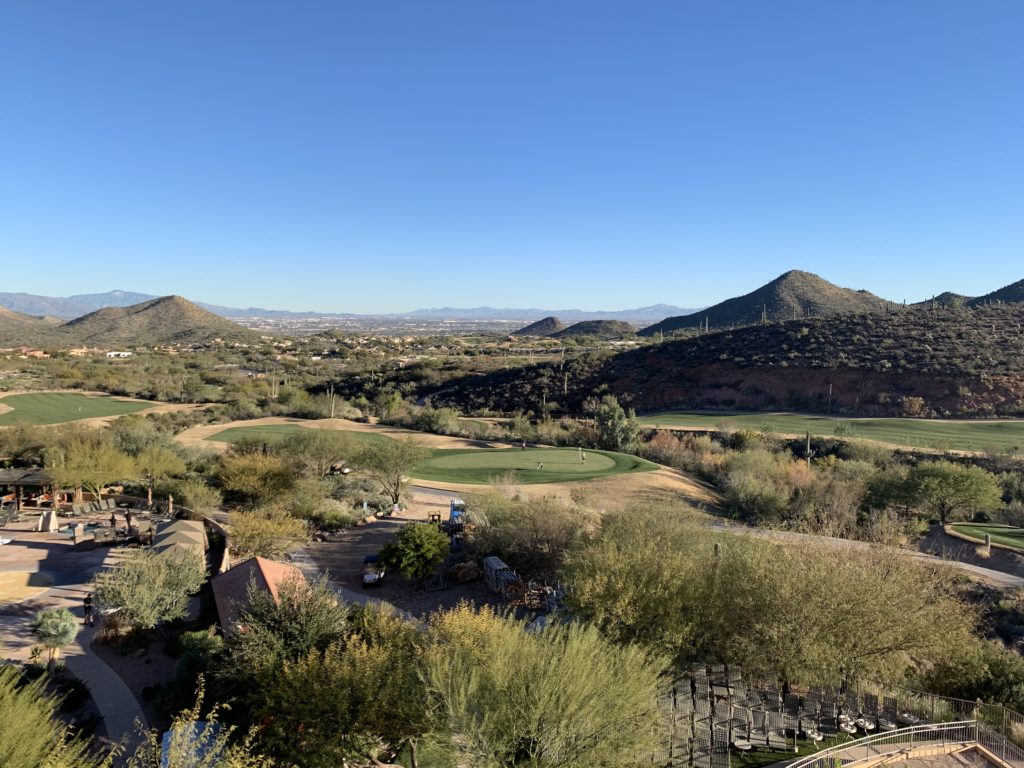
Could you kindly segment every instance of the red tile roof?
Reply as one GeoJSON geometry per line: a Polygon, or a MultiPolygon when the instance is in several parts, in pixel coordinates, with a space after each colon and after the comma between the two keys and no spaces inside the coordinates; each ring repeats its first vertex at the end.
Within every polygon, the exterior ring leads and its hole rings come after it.
{"type": "Polygon", "coordinates": [[[248,591],[250,582],[254,582],[260,588],[267,590],[277,600],[280,585],[287,580],[297,578],[304,581],[304,577],[298,568],[290,564],[277,562],[261,557],[253,557],[212,578],[211,584],[222,628],[227,633],[231,631],[239,615],[248,605],[248,591]]]}

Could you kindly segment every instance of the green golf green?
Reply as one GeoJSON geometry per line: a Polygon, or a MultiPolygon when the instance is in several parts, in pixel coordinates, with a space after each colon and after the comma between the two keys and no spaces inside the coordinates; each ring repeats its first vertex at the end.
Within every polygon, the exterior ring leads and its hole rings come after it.
{"type": "Polygon", "coordinates": [[[513,473],[519,482],[526,484],[578,481],[625,473],[658,470],[658,465],[635,456],[607,451],[586,450],[584,462],[579,450],[570,448],[538,448],[528,449],[511,448],[507,449],[436,449],[431,457],[421,464],[410,474],[417,479],[470,484],[485,484],[507,473],[513,473]]]}
{"type": "MultiPolygon", "coordinates": [[[[224,442],[233,444],[246,440],[256,440],[269,441],[278,440],[313,428],[302,424],[291,423],[289,424],[270,424],[230,427],[204,438],[208,441],[224,442]]],[[[387,436],[364,432],[341,430],[336,430],[350,436],[357,442],[368,443],[389,440],[387,436]]]]}
{"type": "Polygon", "coordinates": [[[970,523],[957,523],[949,526],[957,532],[984,541],[985,534],[989,534],[993,543],[1024,551],[1024,529],[994,524],[970,523]]]}
{"type": "Polygon", "coordinates": [[[665,412],[641,417],[641,423],[654,427],[688,427],[713,430],[724,424],[741,429],[767,430],[779,433],[801,435],[809,431],[812,435],[853,437],[894,445],[933,449],[947,449],[977,451],[992,449],[1024,451],[1024,420],[991,420],[957,421],[934,419],[894,418],[858,418],[850,419],[783,412],[665,412]]]}
{"type": "Polygon", "coordinates": [[[10,426],[18,424],[47,425],[99,417],[119,416],[153,407],[155,403],[133,400],[124,400],[102,395],[93,396],[76,393],[31,393],[12,395],[0,399],[0,404],[8,406],[13,409],[0,414],[0,426],[10,426]]]}

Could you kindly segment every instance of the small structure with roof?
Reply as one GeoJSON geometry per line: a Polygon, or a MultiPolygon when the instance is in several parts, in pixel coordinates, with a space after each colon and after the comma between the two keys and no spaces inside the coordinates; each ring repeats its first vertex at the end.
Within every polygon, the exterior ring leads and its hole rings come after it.
{"type": "Polygon", "coordinates": [[[305,579],[302,573],[296,566],[259,557],[252,557],[213,577],[210,581],[222,629],[226,635],[232,632],[239,616],[249,606],[249,590],[250,584],[269,593],[277,602],[281,585],[290,580],[298,580],[305,583],[305,579]]]}
{"type": "Polygon", "coordinates": [[[207,548],[207,540],[205,527],[202,521],[198,521],[181,519],[162,524],[155,531],[153,539],[153,549],[159,553],[173,556],[189,551],[196,552],[205,562],[205,555],[207,548]]]}

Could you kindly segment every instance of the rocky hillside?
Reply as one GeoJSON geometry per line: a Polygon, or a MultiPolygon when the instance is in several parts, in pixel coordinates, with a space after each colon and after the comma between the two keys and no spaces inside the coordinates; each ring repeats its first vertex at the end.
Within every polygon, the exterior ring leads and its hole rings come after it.
{"type": "Polygon", "coordinates": [[[89,346],[104,345],[145,346],[210,343],[218,339],[226,342],[252,341],[258,338],[257,334],[209,312],[178,296],[166,296],[126,307],[108,307],[70,321],[58,329],[64,338],[89,346]]]}
{"type": "Polygon", "coordinates": [[[37,346],[44,343],[52,337],[55,325],[60,323],[51,318],[33,316],[13,311],[0,307],[0,346],[8,347],[37,346]]]}
{"type": "Polygon", "coordinates": [[[28,346],[54,348],[68,348],[80,346],[101,347],[144,347],[211,343],[218,339],[225,342],[253,342],[258,340],[258,334],[208,312],[180,297],[170,296],[155,299],[131,306],[105,308],[65,323],[53,318],[38,318],[0,308],[0,347],[28,346]]]}
{"type": "Polygon", "coordinates": [[[564,323],[558,318],[553,316],[549,316],[528,325],[514,332],[515,336],[546,336],[557,333],[566,327],[564,323]]]}
{"type": "Polygon", "coordinates": [[[859,313],[751,326],[647,347],[607,357],[544,365],[468,378],[436,397],[434,402],[453,405],[463,410],[538,411],[543,402],[557,402],[564,411],[579,412],[585,399],[608,392],[640,411],[686,408],[783,409],[863,415],[1024,415],[1024,303],[973,308],[903,309],[887,313],[859,313]]]}
{"type": "Polygon", "coordinates": [[[639,332],[641,336],[653,336],[659,333],[666,334],[685,329],[698,328],[705,322],[711,331],[766,322],[772,322],[856,312],[879,312],[887,306],[886,301],[866,291],[839,287],[814,274],[793,269],[751,293],[724,301],[697,313],[668,318],[639,332]]]}
{"type": "Polygon", "coordinates": [[[588,336],[606,338],[615,338],[636,333],[636,328],[629,324],[621,321],[605,320],[592,320],[579,322],[550,335],[557,339],[588,336]]]}
{"type": "Polygon", "coordinates": [[[968,303],[974,306],[979,306],[996,303],[1011,303],[1024,302],[1024,279],[1016,282],[980,297],[970,299],[968,303]]]}

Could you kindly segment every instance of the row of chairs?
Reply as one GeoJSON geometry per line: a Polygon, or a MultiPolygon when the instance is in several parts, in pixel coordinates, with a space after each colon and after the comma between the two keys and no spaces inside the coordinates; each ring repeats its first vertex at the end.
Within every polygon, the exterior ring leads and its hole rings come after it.
{"type": "Polygon", "coordinates": [[[70,513],[64,513],[70,517],[80,516],[86,516],[105,511],[114,511],[118,509],[116,502],[113,498],[107,498],[88,502],[72,503],[70,513]]]}

